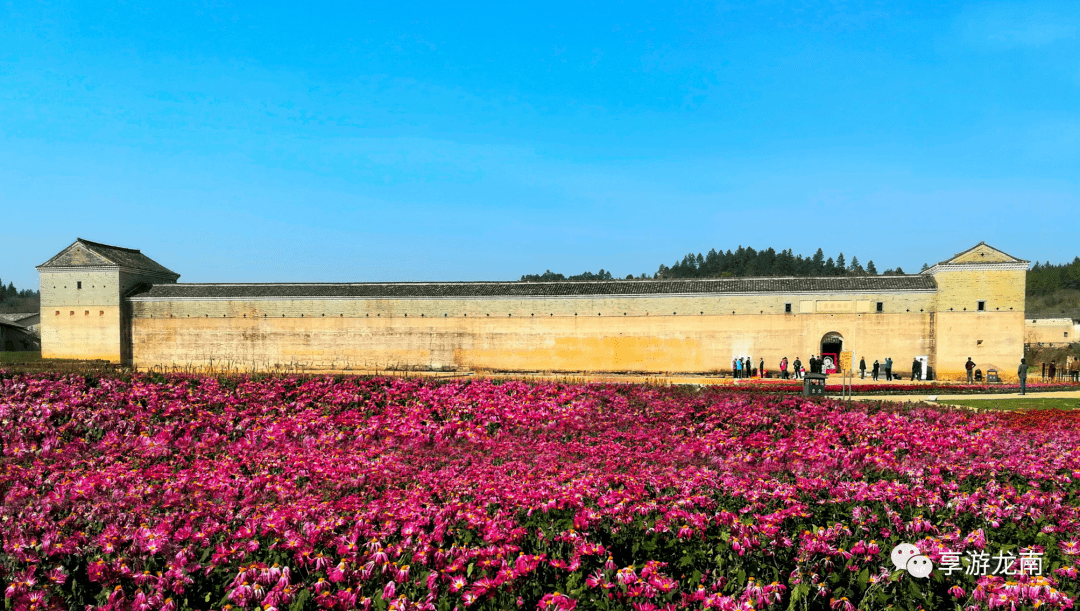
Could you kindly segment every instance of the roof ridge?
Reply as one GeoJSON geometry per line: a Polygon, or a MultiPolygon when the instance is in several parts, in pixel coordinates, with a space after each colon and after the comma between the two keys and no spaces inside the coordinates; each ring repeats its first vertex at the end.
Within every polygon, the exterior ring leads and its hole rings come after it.
{"type": "Polygon", "coordinates": [[[594,285],[609,283],[642,284],[667,282],[672,283],[708,282],[731,282],[759,280],[763,281],[782,280],[856,280],[886,278],[918,278],[924,274],[889,274],[865,275],[837,276],[747,276],[723,278],[700,278],[642,279],[578,280],[532,281],[497,280],[457,280],[443,281],[435,280],[413,281],[354,281],[332,282],[184,282],[175,284],[185,286],[330,286],[353,285],[422,285],[445,284],[479,284],[492,285],[503,284],[516,286],[529,285],[553,285],[557,284],[594,285]]]}
{"type": "Polygon", "coordinates": [[[114,249],[134,253],[141,254],[141,250],[123,247],[96,242],[88,240],[81,238],[77,238],[76,242],[80,242],[87,245],[96,246],[114,249]]]}

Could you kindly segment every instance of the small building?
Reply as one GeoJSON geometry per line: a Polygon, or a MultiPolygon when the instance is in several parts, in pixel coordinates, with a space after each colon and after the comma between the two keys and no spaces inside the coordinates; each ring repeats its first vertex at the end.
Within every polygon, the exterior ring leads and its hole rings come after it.
{"type": "Polygon", "coordinates": [[[1080,319],[1076,318],[1059,316],[1028,315],[1025,321],[1025,345],[1032,346],[1063,347],[1073,343],[1080,342],[1077,335],[1080,330],[1080,319]]]}
{"type": "Polygon", "coordinates": [[[40,350],[40,342],[38,338],[32,331],[25,327],[0,320],[0,351],[33,351],[40,350]]]}

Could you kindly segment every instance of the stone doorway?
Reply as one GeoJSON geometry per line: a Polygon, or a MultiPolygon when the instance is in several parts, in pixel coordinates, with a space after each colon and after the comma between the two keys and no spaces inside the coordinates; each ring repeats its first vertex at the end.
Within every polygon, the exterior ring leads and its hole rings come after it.
{"type": "Polygon", "coordinates": [[[821,340],[821,346],[820,357],[823,362],[822,373],[835,373],[839,368],[839,358],[842,351],[844,341],[842,335],[837,332],[829,332],[824,335],[821,340]]]}

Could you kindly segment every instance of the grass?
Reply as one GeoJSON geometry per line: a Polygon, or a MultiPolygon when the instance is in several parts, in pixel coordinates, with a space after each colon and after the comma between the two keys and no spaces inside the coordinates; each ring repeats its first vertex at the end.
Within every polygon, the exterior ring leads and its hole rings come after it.
{"type": "Polygon", "coordinates": [[[1048,398],[1022,397],[1024,398],[959,399],[950,399],[946,401],[950,405],[956,405],[984,410],[1006,410],[1010,411],[1043,410],[1073,410],[1080,409],[1080,398],[1048,398]]]}
{"type": "Polygon", "coordinates": [[[5,351],[0,353],[0,364],[9,363],[28,363],[41,361],[41,355],[40,351],[25,351],[9,352],[5,351]]]}

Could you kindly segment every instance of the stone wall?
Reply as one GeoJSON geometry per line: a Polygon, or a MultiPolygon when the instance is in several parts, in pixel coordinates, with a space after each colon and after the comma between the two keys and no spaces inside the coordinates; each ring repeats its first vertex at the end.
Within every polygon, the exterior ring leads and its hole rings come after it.
{"type": "Polygon", "coordinates": [[[869,361],[892,356],[899,372],[916,355],[932,356],[930,325],[935,295],[930,291],[893,294],[694,296],[532,299],[324,299],[205,301],[148,301],[132,298],[135,365],[224,366],[261,369],[298,364],[323,369],[366,368],[482,369],[529,371],[599,371],[700,372],[729,370],[734,356],[750,356],[756,365],[764,357],[767,370],[776,370],[782,357],[803,359],[819,352],[823,335],[836,331],[844,337],[846,347],[869,361]],[[793,303],[792,313],[785,313],[785,303],[793,303]],[[876,313],[876,302],[883,302],[882,313],[876,313]]]}

